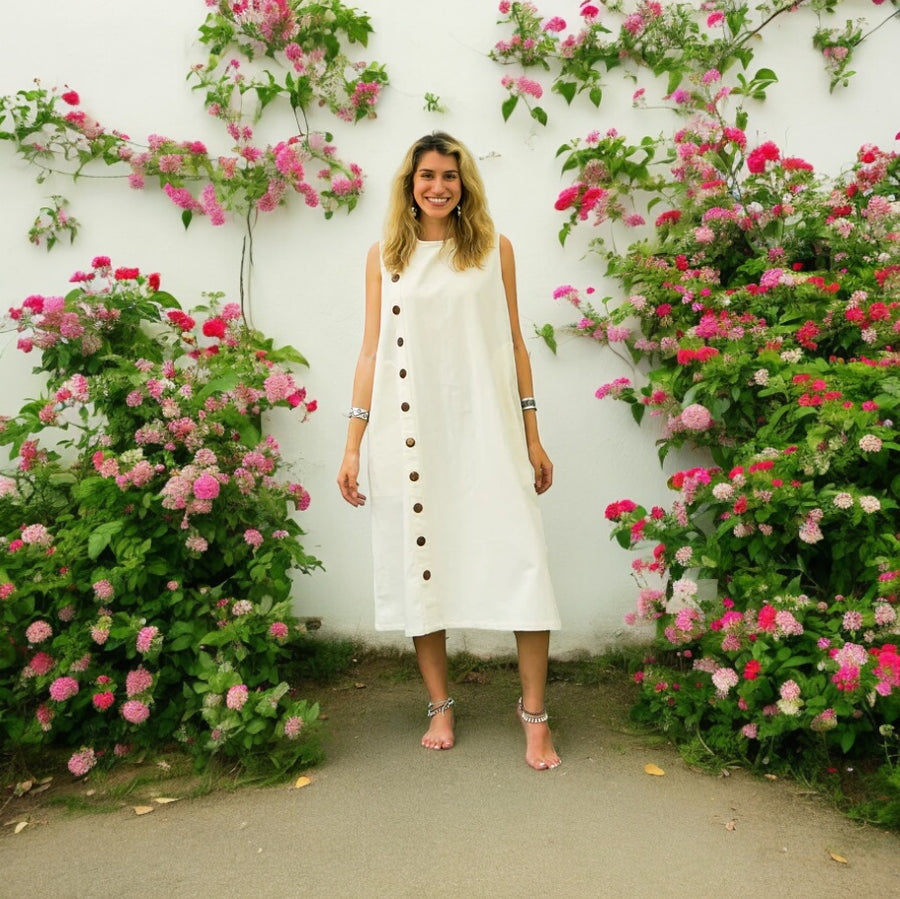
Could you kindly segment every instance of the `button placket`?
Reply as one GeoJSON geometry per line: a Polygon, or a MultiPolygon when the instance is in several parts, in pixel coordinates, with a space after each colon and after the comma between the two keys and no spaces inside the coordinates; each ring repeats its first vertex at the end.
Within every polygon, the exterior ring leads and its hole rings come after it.
{"type": "MultiPolygon", "coordinates": [[[[395,303],[391,309],[396,325],[396,358],[400,401],[402,450],[406,475],[407,515],[409,519],[404,539],[412,542],[413,568],[419,572],[422,584],[430,581],[432,577],[426,546],[428,541],[424,531],[424,508],[421,492],[422,479],[419,462],[418,436],[414,431],[416,420],[415,414],[410,414],[412,408],[410,392],[411,373],[406,336],[403,332],[403,317],[400,303],[395,303]]],[[[390,279],[396,283],[400,278],[395,273],[390,279]]]]}

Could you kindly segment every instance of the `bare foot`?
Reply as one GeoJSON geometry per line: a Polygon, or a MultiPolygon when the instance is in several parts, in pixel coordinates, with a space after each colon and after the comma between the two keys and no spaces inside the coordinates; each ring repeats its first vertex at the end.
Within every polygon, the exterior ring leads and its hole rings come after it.
{"type": "MultiPolygon", "coordinates": [[[[443,710],[434,712],[430,718],[429,727],[420,744],[427,749],[440,750],[450,749],[455,745],[454,726],[454,717],[452,709],[448,705],[443,710]]],[[[439,707],[444,704],[438,702],[435,706],[439,707]]]]}
{"type": "Polygon", "coordinates": [[[546,721],[538,722],[527,721],[523,716],[524,712],[520,699],[517,712],[525,732],[526,742],[526,763],[531,767],[537,770],[546,770],[556,768],[562,763],[553,745],[552,735],[546,721]]]}

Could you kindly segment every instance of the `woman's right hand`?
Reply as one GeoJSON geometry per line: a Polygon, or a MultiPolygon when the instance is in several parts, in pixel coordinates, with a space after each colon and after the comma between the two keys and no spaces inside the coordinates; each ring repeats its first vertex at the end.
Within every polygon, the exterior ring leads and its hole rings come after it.
{"type": "Polygon", "coordinates": [[[348,450],[345,454],[338,474],[337,481],[341,494],[345,501],[355,507],[364,505],[367,497],[358,491],[359,459],[359,453],[348,450]]]}

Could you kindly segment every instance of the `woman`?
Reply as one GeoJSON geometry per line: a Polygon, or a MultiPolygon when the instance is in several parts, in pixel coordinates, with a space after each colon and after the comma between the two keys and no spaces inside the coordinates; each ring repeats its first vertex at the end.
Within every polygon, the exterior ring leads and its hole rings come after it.
{"type": "Polygon", "coordinates": [[[369,249],[366,266],[366,310],[363,342],[355,373],[346,447],[337,482],[345,501],[358,508],[367,500],[358,487],[360,444],[367,429],[375,570],[376,630],[402,629],[411,636],[428,696],[429,727],[421,742],[427,749],[450,749],[454,744],[453,700],[449,696],[446,633],[447,627],[514,630],[522,690],[517,710],[526,734],[526,763],[539,771],[559,766],[544,708],[550,630],[559,628],[536,495],[552,486],[552,464],[539,439],[530,363],[518,320],[514,256],[509,240],[495,232],[474,158],[464,146],[445,133],[436,132],[417,141],[408,151],[394,182],[383,241],[369,249]]]}

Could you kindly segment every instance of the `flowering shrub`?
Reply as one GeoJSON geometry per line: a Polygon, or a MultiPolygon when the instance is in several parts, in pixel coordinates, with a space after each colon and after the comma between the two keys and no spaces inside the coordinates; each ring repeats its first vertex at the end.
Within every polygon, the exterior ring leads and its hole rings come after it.
{"type": "MultiPolygon", "coordinates": [[[[310,108],[324,106],[342,120],[352,122],[373,117],[381,86],[388,79],[381,65],[350,61],[342,49],[342,40],[365,45],[371,30],[368,18],[334,0],[323,4],[292,0],[206,0],[211,9],[200,31],[200,43],[209,47],[208,61],[192,66],[189,75],[205,93],[206,110],[225,126],[231,149],[224,153],[209,150],[202,142],[152,134],[141,144],[119,131],[105,127],[85,108],[77,90],[47,90],[40,85],[0,99],[0,139],[9,140],[24,159],[38,167],[40,181],[53,171],[77,177],[93,170],[120,171],[134,190],[156,182],[180,211],[185,228],[196,215],[205,216],[213,226],[223,225],[229,212],[252,225],[252,215],[274,210],[292,194],[300,194],[307,206],[320,208],[328,219],[340,208],[353,209],[363,188],[363,172],[357,164],[341,160],[329,134],[311,131],[307,119],[310,108]],[[253,127],[263,111],[280,97],[298,118],[298,132],[274,144],[260,145],[255,140],[253,127]],[[279,78],[267,69],[253,72],[253,61],[261,57],[279,64],[279,78]]],[[[31,241],[51,247],[65,230],[74,236],[75,227],[61,206],[63,198],[55,197],[55,207],[45,209],[30,233],[31,241]]]]}
{"type": "Polygon", "coordinates": [[[31,296],[8,313],[7,324],[19,330],[18,349],[41,356],[36,370],[47,374],[47,395],[25,404],[17,416],[1,419],[0,441],[11,448],[14,466],[0,481],[0,620],[5,638],[0,648],[0,746],[45,742],[74,749],[69,768],[77,776],[130,750],[179,739],[202,759],[216,753],[282,770],[311,759],[316,708],[293,696],[283,674],[304,628],[289,612],[293,572],[311,572],[320,565],[301,545],[302,531],[291,510],[306,510],[310,497],[301,484],[284,479],[278,444],[261,430],[263,414],[282,406],[304,421],[317,406],[285,365],[304,361],[295,349],[277,346],[245,324],[239,305],[215,296],[188,315],[160,286],[160,275],[113,267],[108,257],[95,257],[89,270],[73,274],[74,287],[65,297],[31,296]]]}
{"type": "Polygon", "coordinates": [[[605,512],[622,547],[649,550],[632,564],[641,591],[630,623],[653,623],[656,650],[638,676],[642,686],[640,713],[684,740],[695,738],[724,757],[764,761],[814,741],[849,751],[888,736],[900,710],[898,595],[900,582],[896,421],[900,420],[900,204],[900,155],[865,144],[847,171],[830,179],[771,142],[751,146],[741,110],[730,123],[721,111],[727,95],[716,72],[684,98],[695,114],[670,142],[628,143],[615,133],[589,136],[562,148],[575,183],[561,193],[557,208],[569,217],[561,237],[585,223],[597,226],[612,219],[643,225],[642,201],[662,201],[653,239],[633,244],[625,254],[605,253],[610,273],[621,281],[627,298],[620,303],[564,284],[555,293],[581,316],[570,331],[604,345],[618,345],[642,366],[642,384],[623,377],[600,387],[596,395],[628,402],[638,423],[648,415],[661,421],[660,456],[683,443],[703,451],[702,464],[671,476],[672,508],[645,508],[629,498],[610,504],[605,512]],[[639,157],[632,169],[621,162],[639,157]]]}
{"type": "MultiPolygon", "coordinates": [[[[504,65],[515,64],[525,68],[537,67],[552,75],[551,90],[571,104],[576,96],[584,94],[595,107],[602,103],[605,74],[624,67],[631,76],[646,71],[667,81],[667,94],[676,99],[692,78],[712,69],[724,73],[738,65],[746,72],[754,56],[751,43],[775,18],[808,5],[817,15],[835,13],[843,5],[837,0],[816,0],[787,3],[764,2],[751,6],[745,3],[663,3],[650,0],[603,2],[581,0],[577,26],[572,27],[558,15],[543,16],[534,3],[503,0],[499,3],[500,23],[512,29],[512,36],[498,41],[491,50],[491,58],[504,65]]],[[[900,12],[895,11],[865,34],[862,21],[847,21],[844,29],[830,29],[818,24],[813,33],[813,46],[822,53],[823,62],[830,79],[830,89],[849,83],[853,52],[867,37],[900,12]]],[[[520,95],[540,99],[544,91],[541,83],[527,79],[527,88],[518,80],[505,75],[502,85],[511,92],[501,108],[505,119],[512,114],[520,95]]],[[[778,79],[772,70],[760,69],[751,79],[740,73],[736,77],[738,92],[763,100],[767,86],[778,79]]],[[[528,106],[532,118],[546,125],[547,115],[542,107],[528,106]]],[[[641,87],[634,94],[635,104],[643,103],[645,89],[641,87]]],[[[885,0],[871,0],[878,7],[885,0]]]]}

